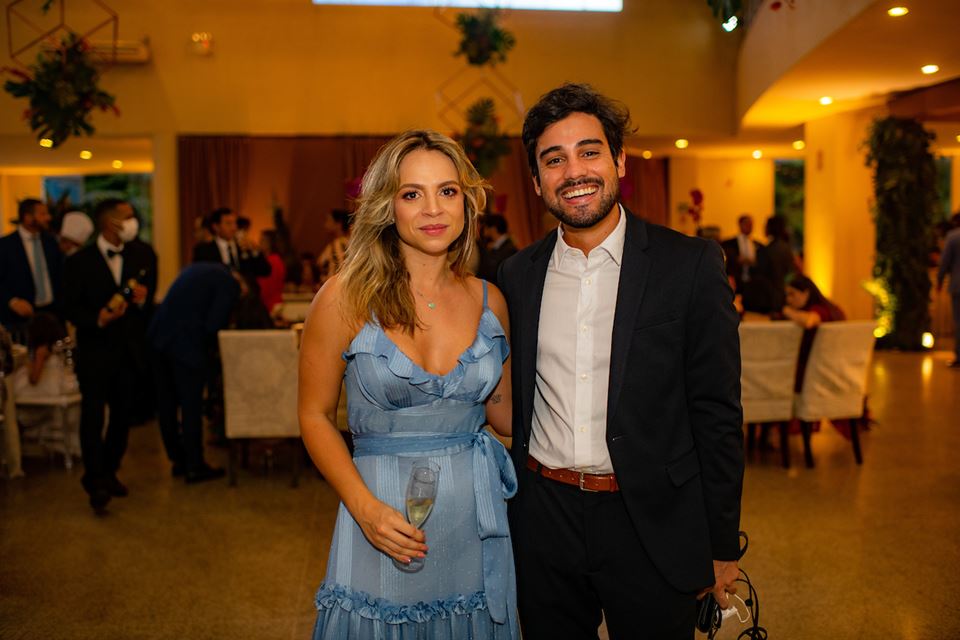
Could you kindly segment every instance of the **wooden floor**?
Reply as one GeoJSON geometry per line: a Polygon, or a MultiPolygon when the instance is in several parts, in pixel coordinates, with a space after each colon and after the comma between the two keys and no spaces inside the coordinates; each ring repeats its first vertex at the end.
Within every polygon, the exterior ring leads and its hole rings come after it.
{"type": "MultiPolygon", "coordinates": [[[[313,593],[323,576],[337,500],[329,485],[309,472],[296,490],[290,488],[288,467],[278,449],[273,471],[268,473],[255,452],[236,489],[220,482],[188,487],[170,477],[155,425],[135,428],[121,475],[132,495],[111,503],[108,517],[94,518],[79,485],[79,469],[69,472],[46,458],[26,460],[24,479],[0,480],[0,639],[62,638],[279,639],[309,638],[313,622],[313,593]]],[[[848,442],[827,425],[812,441],[817,468],[804,469],[799,436],[792,441],[794,467],[785,472],[776,449],[751,457],[747,465],[742,524],[752,543],[742,563],[760,592],[761,620],[773,639],[960,639],[960,370],[946,369],[949,352],[927,354],[878,353],[872,366],[870,405],[878,424],[863,437],[865,464],[857,468],[848,442]]],[[[718,638],[735,638],[734,629],[726,627],[718,638]]],[[[214,450],[211,457],[225,462],[225,452],[214,450]]]]}

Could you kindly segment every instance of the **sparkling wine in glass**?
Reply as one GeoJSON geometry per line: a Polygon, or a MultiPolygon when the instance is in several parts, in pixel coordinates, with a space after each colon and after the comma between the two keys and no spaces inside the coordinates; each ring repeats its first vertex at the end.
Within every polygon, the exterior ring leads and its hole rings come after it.
{"type": "MultiPolygon", "coordinates": [[[[414,527],[421,528],[431,514],[437,493],[437,488],[440,469],[436,463],[425,460],[418,460],[413,463],[405,497],[406,505],[407,519],[414,527]]],[[[408,565],[394,561],[395,566],[406,572],[418,572],[424,567],[424,559],[414,557],[408,565]]]]}

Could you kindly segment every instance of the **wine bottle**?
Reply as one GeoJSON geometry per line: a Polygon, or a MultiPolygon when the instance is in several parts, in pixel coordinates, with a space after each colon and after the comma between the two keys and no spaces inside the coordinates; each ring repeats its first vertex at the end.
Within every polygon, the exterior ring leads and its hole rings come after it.
{"type": "Polygon", "coordinates": [[[111,298],[107,305],[107,309],[112,312],[123,302],[130,302],[133,297],[135,289],[139,286],[146,275],[146,269],[140,269],[135,278],[129,278],[111,298]]]}

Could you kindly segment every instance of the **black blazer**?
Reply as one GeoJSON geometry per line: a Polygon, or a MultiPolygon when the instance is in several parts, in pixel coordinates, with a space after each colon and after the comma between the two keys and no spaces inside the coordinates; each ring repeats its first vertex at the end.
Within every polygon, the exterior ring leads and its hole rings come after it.
{"type": "MultiPolygon", "coordinates": [[[[22,298],[33,304],[36,292],[31,269],[19,232],[15,231],[0,239],[0,324],[13,325],[27,321],[16,314],[9,308],[9,303],[12,298],[22,298]]],[[[62,291],[63,257],[56,240],[50,234],[42,233],[41,240],[53,294],[52,311],[59,314],[61,310],[62,291]]]]}
{"type": "Polygon", "coordinates": [[[215,345],[217,332],[227,326],[232,309],[240,294],[240,286],[225,265],[210,263],[196,263],[183,269],[168,291],[153,318],[148,331],[148,339],[153,349],[176,361],[193,368],[201,368],[205,363],[208,351],[215,345]]]}
{"type": "MultiPolygon", "coordinates": [[[[608,398],[606,442],[630,518],[649,556],[668,581],[680,591],[689,592],[714,584],[712,560],[736,560],[740,546],[738,537],[743,468],[738,317],[732,303],[733,294],[727,282],[720,248],[715,242],[691,237],[636,219],[629,211],[613,328],[608,398]]],[[[514,428],[511,454],[516,468],[525,468],[531,429],[541,302],[548,263],[558,236],[554,232],[503,263],[499,280],[509,306],[512,345],[514,428]]],[[[523,491],[524,473],[518,490],[523,491]]]]}
{"type": "MultiPolygon", "coordinates": [[[[123,316],[102,328],[97,325],[99,313],[119,288],[102,253],[95,242],[78,251],[67,259],[65,265],[64,288],[66,317],[77,327],[77,371],[79,376],[95,375],[99,367],[134,366],[141,370],[145,365],[145,345],[146,315],[144,309],[131,303],[123,316]]],[[[156,258],[149,246],[141,243],[129,243],[124,247],[121,283],[137,277],[142,269],[148,272],[141,282],[148,288],[147,301],[153,301],[156,289],[156,258]]]]}
{"type": "MultiPolygon", "coordinates": [[[[258,252],[254,253],[243,251],[238,248],[239,273],[249,280],[270,275],[271,267],[265,256],[258,252]]],[[[193,249],[193,262],[214,262],[220,264],[224,264],[218,247],[215,240],[196,244],[193,249]]],[[[256,284],[255,279],[252,284],[256,284]]]]}

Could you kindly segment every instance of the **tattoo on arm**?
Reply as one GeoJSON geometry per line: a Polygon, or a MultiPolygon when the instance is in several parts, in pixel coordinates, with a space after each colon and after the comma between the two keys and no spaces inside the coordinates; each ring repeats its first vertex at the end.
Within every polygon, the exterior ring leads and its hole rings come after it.
{"type": "Polygon", "coordinates": [[[502,398],[501,394],[495,394],[491,396],[490,400],[491,404],[497,404],[501,402],[502,398]]]}

